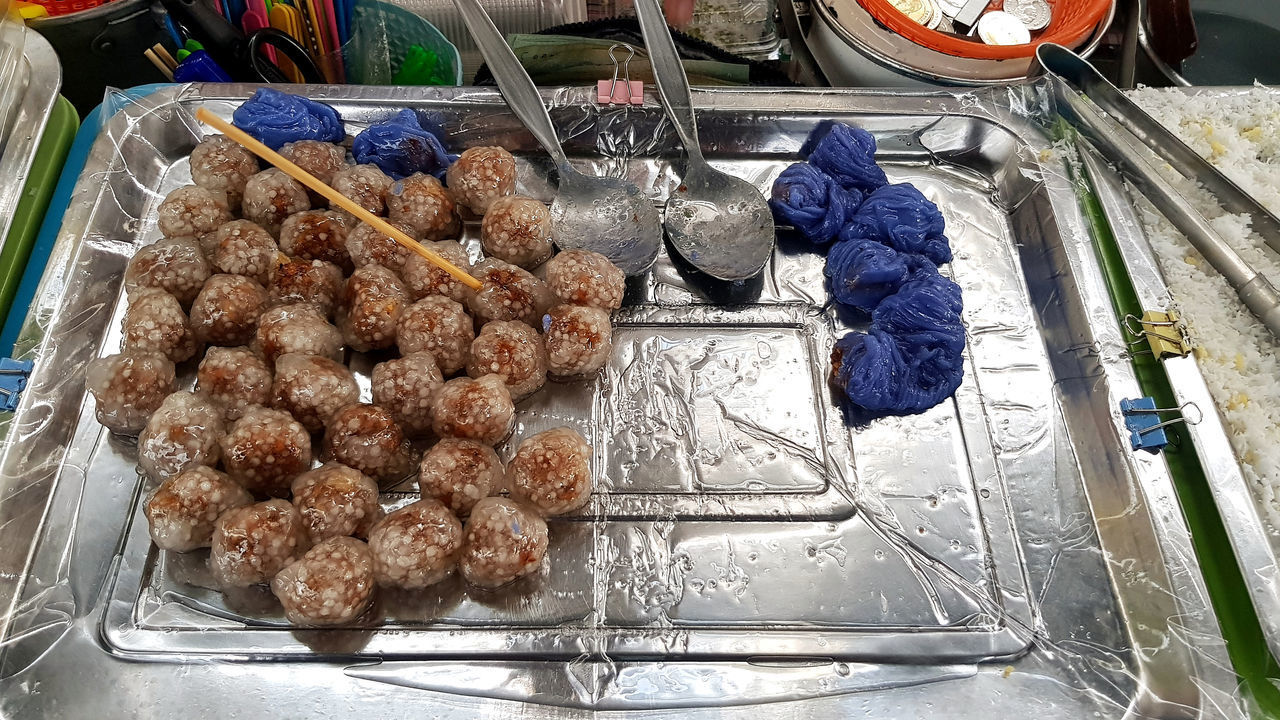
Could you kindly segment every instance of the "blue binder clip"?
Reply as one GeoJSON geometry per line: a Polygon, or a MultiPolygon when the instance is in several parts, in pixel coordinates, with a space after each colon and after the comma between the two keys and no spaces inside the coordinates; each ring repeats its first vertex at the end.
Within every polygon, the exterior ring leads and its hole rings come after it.
{"type": "Polygon", "coordinates": [[[1201,410],[1192,401],[1176,408],[1157,408],[1154,399],[1150,397],[1120,400],[1120,409],[1127,429],[1130,433],[1130,442],[1133,450],[1144,450],[1153,454],[1157,454],[1168,445],[1168,436],[1163,428],[1175,423],[1182,422],[1195,425],[1203,419],[1203,415],[1193,422],[1186,418],[1185,409],[1193,406],[1199,414],[1201,410]],[[1161,421],[1161,412],[1180,412],[1179,417],[1161,421]]]}
{"type": "Polygon", "coordinates": [[[28,379],[34,367],[33,361],[19,361],[3,357],[0,361],[0,411],[12,412],[16,410],[22,392],[27,387],[28,379]]]}

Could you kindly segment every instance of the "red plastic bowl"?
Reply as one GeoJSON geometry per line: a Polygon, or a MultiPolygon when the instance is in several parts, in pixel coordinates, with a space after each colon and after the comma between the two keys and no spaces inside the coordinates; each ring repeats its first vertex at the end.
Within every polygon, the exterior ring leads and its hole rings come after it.
{"type": "MultiPolygon", "coordinates": [[[[890,30],[919,45],[945,54],[976,59],[1000,60],[1031,57],[1039,43],[1052,42],[1071,48],[1077,47],[1095,32],[1099,23],[1107,17],[1114,0],[1048,0],[1054,12],[1052,21],[1031,43],[1016,45],[986,45],[976,38],[965,38],[929,29],[909,19],[887,0],[857,0],[879,22],[890,30]]],[[[999,0],[994,5],[1003,8],[1003,0],[999,0]]]]}

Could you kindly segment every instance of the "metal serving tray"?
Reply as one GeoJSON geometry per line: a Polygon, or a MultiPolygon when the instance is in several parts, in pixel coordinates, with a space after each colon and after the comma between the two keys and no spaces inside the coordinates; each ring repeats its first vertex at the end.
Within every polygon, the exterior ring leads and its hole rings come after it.
{"type": "MultiPolygon", "coordinates": [[[[164,89],[107,123],[63,228],[63,270],[53,263],[27,330],[42,329],[41,359],[0,460],[9,491],[0,505],[0,547],[20,577],[0,676],[38,683],[42,691],[1,702],[27,711],[86,699],[101,682],[147,694],[148,712],[168,715],[198,693],[217,693],[227,715],[271,706],[242,683],[270,693],[304,685],[348,710],[411,715],[420,703],[461,718],[499,712],[508,699],[538,703],[530,717],[562,716],[568,708],[657,710],[821,698],[798,714],[937,703],[955,717],[986,714],[974,692],[1005,708],[1037,706],[1044,716],[1234,717],[1229,666],[1162,460],[1126,453],[1115,403],[1137,392],[1089,241],[1062,163],[1039,131],[997,95],[898,95],[850,92],[696,92],[704,150],[714,163],[767,189],[818,121],[835,117],[875,131],[890,179],[913,182],[942,207],[956,256],[948,271],[964,289],[968,345],[965,382],[953,399],[922,415],[846,427],[825,381],[831,344],[847,329],[866,326],[828,306],[820,256],[786,239],[758,283],[711,285],[666,258],[630,287],[607,371],[595,381],[553,385],[521,405],[508,452],[522,437],[559,424],[578,426],[595,447],[596,494],[576,516],[551,521],[552,545],[543,573],[496,592],[475,591],[456,581],[411,597],[383,593],[372,616],[355,628],[303,632],[288,628],[268,592],[224,596],[209,589],[200,556],[156,552],[138,508],[145,491],[130,444],[101,430],[83,393],[83,364],[118,347],[122,271],[133,250],[156,237],[151,211],[167,191],[189,180],[185,157],[198,138],[189,112],[202,105],[226,117],[252,89],[234,85],[164,89]],[[181,692],[145,690],[181,679],[181,692]]],[[[499,142],[518,153],[521,193],[550,200],[546,161],[492,90],[314,88],[356,128],[399,107],[413,107],[456,147],[499,142]]],[[[676,183],[674,138],[654,103],[629,110],[596,107],[586,90],[564,89],[549,98],[568,151],[585,171],[624,172],[660,202],[676,183]]],[[[322,707],[293,696],[291,710],[322,707]]]]}

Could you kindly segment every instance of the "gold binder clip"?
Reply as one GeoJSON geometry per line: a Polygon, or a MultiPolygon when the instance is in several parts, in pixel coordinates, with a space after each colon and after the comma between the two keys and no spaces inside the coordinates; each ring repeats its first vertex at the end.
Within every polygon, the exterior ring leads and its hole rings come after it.
{"type": "Polygon", "coordinates": [[[1130,343],[1130,348],[1146,342],[1148,349],[1139,352],[1150,352],[1157,360],[1169,357],[1183,357],[1192,353],[1192,345],[1183,322],[1174,309],[1166,312],[1147,311],[1139,318],[1131,314],[1125,316],[1123,324],[1128,333],[1137,339],[1130,343]]]}

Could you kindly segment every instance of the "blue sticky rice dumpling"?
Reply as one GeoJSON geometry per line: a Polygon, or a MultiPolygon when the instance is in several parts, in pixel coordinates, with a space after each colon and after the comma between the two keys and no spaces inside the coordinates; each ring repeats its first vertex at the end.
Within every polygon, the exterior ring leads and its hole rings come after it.
{"type": "Polygon", "coordinates": [[[858,191],[865,194],[887,184],[888,180],[884,172],[875,162],[876,143],[873,135],[866,130],[835,121],[825,121],[817,126],[801,148],[800,154],[812,164],[825,172],[845,189],[858,191]]]}
{"type": "Polygon", "coordinates": [[[341,142],[345,137],[345,128],[337,112],[330,106],[302,97],[267,88],[259,88],[253,96],[234,111],[232,119],[234,125],[274,150],[288,143],[303,140],[313,140],[332,143],[341,142]]]}
{"type": "Polygon", "coordinates": [[[918,273],[928,271],[936,272],[936,267],[925,257],[909,253],[903,253],[873,240],[858,238],[845,238],[831,247],[824,270],[829,290],[837,302],[870,313],[881,301],[897,292],[904,282],[918,273]]]}
{"type": "Polygon", "coordinates": [[[907,354],[913,354],[917,348],[942,348],[954,353],[962,352],[965,342],[964,328],[961,320],[962,304],[961,290],[958,285],[935,270],[919,273],[904,282],[896,293],[885,298],[872,312],[873,326],[891,334],[902,343],[907,354]]]}
{"type": "Polygon", "coordinates": [[[854,406],[870,411],[898,414],[918,413],[937,405],[955,392],[963,378],[965,334],[961,317],[962,301],[960,287],[930,268],[918,270],[899,287],[898,291],[882,300],[872,313],[871,328],[865,333],[852,332],[838,340],[832,354],[833,369],[832,382],[843,391],[854,406]]]}
{"type": "Polygon", "coordinates": [[[448,166],[458,157],[448,153],[435,135],[421,127],[416,113],[408,109],[404,109],[391,118],[371,125],[354,138],[352,152],[357,164],[374,164],[393,179],[399,180],[419,172],[431,175],[443,181],[448,166]]]}
{"type": "Polygon", "coordinates": [[[835,238],[861,201],[862,195],[858,190],[845,190],[823,171],[807,163],[797,163],[786,168],[773,185],[769,204],[778,223],[792,225],[806,238],[814,244],[823,245],[835,238]]]}
{"type": "Polygon", "coordinates": [[[832,352],[832,383],[844,392],[850,402],[865,410],[898,412],[902,410],[904,390],[910,382],[909,369],[894,338],[873,328],[868,332],[850,332],[836,342],[832,352]]]}
{"type": "Polygon", "coordinates": [[[841,238],[862,238],[876,240],[901,252],[922,254],[938,265],[952,261],[952,252],[944,232],[944,219],[936,205],[921,194],[913,185],[903,183],[884,186],[870,193],[849,220],[841,233],[841,238]]]}

